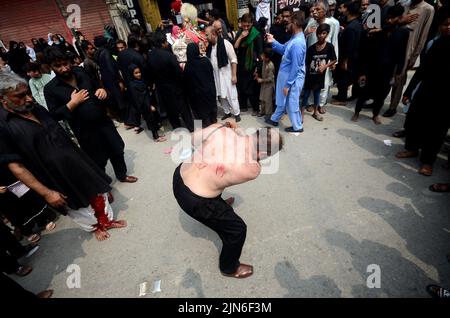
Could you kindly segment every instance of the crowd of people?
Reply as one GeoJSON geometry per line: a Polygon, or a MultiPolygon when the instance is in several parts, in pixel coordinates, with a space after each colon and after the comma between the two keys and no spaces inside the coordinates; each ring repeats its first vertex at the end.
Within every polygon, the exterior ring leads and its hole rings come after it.
{"type": "MultiPolygon", "coordinates": [[[[389,0],[318,0],[303,3],[296,12],[287,6],[277,12],[272,22],[260,13],[258,21],[252,12],[244,14],[238,21],[237,31],[217,9],[198,13],[194,6],[184,2],[179,9],[182,23],[173,19],[163,20],[155,32],[147,33],[137,25],[132,25],[127,41],[120,40],[111,27],[90,41],[77,31],[73,46],[59,34],[48,34],[48,39],[31,39],[32,47],[11,40],[8,51],[3,47],[0,56],[0,202],[2,216],[15,228],[14,235],[2,221],[0,254],[3,273],[25,276],[31,272],[30,267],[19,264],[18,259],[35,251],[40,231],[54,230],[56,213],[69,216],[84,230],[93,232],[99,241],[110,237],[109,229],[126,227],[126,220],[114,220],[112,210],[111,177],[105,173],[106,163],[110,161],[119,182],[135,183],[138,178],[128,175],[124,155],[124,143],[116,128],[121,125],[140,134],[143,120],[156,143],[167,141],[161,129],[166,118],[173,130],[182,127],[194,132],[194,120],[201,120],[203,129],[218,123],[218,107],[224,112],[220,119],[242,121],[241,114],[250,110],[252,116],[262,117],[261,122],[277,127],[286,113],[291,123],[284,131],[298,135],[304,131],[304,122],[308,112],[319,122],[323,121],[328,103],[342,107],[356,100],[353,121],[359,120],[362,108],[371,108],[373,124],[381,124],[380,113],[387,97],[391,93],[390,105],[382,116],[391,117],[396,114],[400,101],[408,107],[404,130],[394,133],[395,137],[405,137],[405,151],[398,153],[397,158],[421,157],[420,173],[429,177],[433,172],[433,165],[446,138],[450,122],[449,110],[446,104],[446,82],[442,80],[450,70],[450,21],[448,1],[441,0],[432,5],[423,0],[397,1],[389,0]],[[377,11],[371,11],[369,4],[378,4],[381,24],[374,26],[368,22],[377,11]],[[408,70],[417,70],[404,92],[408,70]],[[24,247],[16,239],[24,236],[31,244],[24,247]],[[329,97],[332,85],[337,85],[338,94],[329,97]]],[[[233,276],[246,235],[224,254],[233,255],[233,263],[225,257],[221,262],[232,265],[222,271],[233,276]]],[[[450,184],[434,184],[429,189],[436,192],[450,192],[450,184]]],[[[261,1],[262,9],[267,7],[268,1],[261,1]]],[[[223,199],[219,205],[231,208],[223,199]]],[[[248,269],[241,277],[248,277],[248,269]]]]}

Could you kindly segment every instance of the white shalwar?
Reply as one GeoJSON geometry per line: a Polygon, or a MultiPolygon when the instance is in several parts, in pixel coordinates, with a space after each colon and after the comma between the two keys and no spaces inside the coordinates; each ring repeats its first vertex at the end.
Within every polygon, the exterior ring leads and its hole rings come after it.
{"type": "MultiPolygon", "coordinates": [[[[84,230],[90,232],[94,231],[97,229],[96,225],[98,224],[98,220],[95,214],[94,208],[90,204],[88,207],[82,208],[75,210],[68,210],[68,216],[84,230]]],[[[110,222],[113,220],[113,211],[111,206],[109,203],[107,194],[102,194],[105,204],[104,212],[110,222]]]]}
{"type": "Polygon", "coordinates": [[[231,113],[235,116],[240,115],[240,110],[236,85],[232,83],[232,73],[231,64],[238,64],[237,57],[232,44],[228,40],[224,40],[225,47],[228,58],[228,64],[225,66],[219,69],[218,65],[217,54],[217,44],[213,45],[212,47],[210,60],[213,68],[214,77],[217,95],[219,97],[220,105],[224,111],[226,115],[231,113]]]}
{"type": "Polygon", "coordinates": [[[268,19],[267,24],[267,30],[269,30],[271,25],[271,11],[270,4],[271,0],[261,0],[258,4],[256,8],[256,12],[255,13],[256,17],[256,21],[257,21],[262,17],[264,17],[268,19]]]}

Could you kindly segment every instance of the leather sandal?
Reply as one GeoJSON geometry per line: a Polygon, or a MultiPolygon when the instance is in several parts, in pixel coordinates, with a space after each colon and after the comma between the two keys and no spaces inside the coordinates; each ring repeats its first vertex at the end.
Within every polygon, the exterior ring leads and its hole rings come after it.
{"type": "Polygon", "coordinates": [[[20,266],[16,272],[14,273],[18,276],[22,277],[26,276],[32,272],[32,267],[27,265],[23,265],[25,266],[20,266]]]}
{"type": "Polygon", "coordinates": [[[222,272],[221,273],[223,276],[232,277],[240,279],[246,278],[252,275],[253,273],[253,266],[245,264],[240,264],[236,271],[235,272],[230,274],[222,272]]]}
{"type": "Polygon", "coordinates": [[[419,170],[418,172],[423,175],[426,176],[432,176],[433,170],[432,166],[430,165],[422,165],[422,166],[419,170]]]}
{"type": "Polygon", "coordinates": [[[119,180],[120,182],[127,183],[134,183],[138,181],[138,178],[133,176],[127,176],[123,179],[119,180]]]}
{"type": "Polygon", "coordinates": [[[418,156],[418,152],[414,151],[402,151],[400,152],[399,152],[394,156],[399,159],[410,158],[417,157],[418,156]]]}

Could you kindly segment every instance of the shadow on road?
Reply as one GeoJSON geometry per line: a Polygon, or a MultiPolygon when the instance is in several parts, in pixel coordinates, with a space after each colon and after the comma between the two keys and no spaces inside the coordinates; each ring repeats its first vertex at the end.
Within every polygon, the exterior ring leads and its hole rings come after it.
{"type": "Polygon", "coordinates": [[[203,290],[202,281],[200,274],[196,272],[191,268],[190,268],[186,270],[186,272],[183,277],[183,280],[181,284],[184,288],[189,289],[194,289],[196,293],[196,298],[205,298],[205,297],[203,290]]]}
{"type": "Polygon", "coordinates": [[[327,230],[324,235],[329,244],[339,247],[347,251],[352,258],[352,264],[354,269],[360,274],[363,284],[352,286],[352,295],[356,297],[427,297],[425,286],[436,282],[432,279],[419,267],[414,263],[402,256],[398,250],[379,243],[367,240],[358,241],[349,234],[335,230],[327,230]],[[381,288],[368,288],[365,284],[367,279],[373,272],[371,271],[367,272],[368,266],[374,263],[380,267],[381,275],[381,288]],[[423,289],[418,289],[417,286],[423,286],[423,289]]]}
{"type": "Polygon", "coordinates": [[[279,282],[280,286],[288,290],[286,295],[279,295],[279,297],[292,298],[321,297],[327,297],[336,298],[341,297],[341,291],[333,280],[323,275],[315,275],[308,279],[301,279],[299,272],[289,261],[284,261],[278,263],[275,267],[275,276],[279,282]]]}

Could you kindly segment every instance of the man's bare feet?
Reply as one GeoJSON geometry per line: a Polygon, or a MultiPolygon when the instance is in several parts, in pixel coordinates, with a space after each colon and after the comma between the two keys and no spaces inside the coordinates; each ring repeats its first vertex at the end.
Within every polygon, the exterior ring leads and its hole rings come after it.
{"type": "Polygon", "coordinates": [[[109,238],[110,236],[110,234],[106,231],[102,231],[104,230],[97,229],[94,233],[95,236],[98,241],[103,241],[109,238]]]}
{"type": "Polygon", "coordinates": [[[108,231],[109,229],[118,228],[123,228],[127,226],[127,224],[126,220],[115,220],[110,223],[111,224],[107,227],[108,231]]]}
{"type": "Polygon", "coordinates": [[[358,114],[354,114],[351,119],[352,121],[357,122],[359,118],[359,115],[358,114]]]}
{"type": "Polygon", "coordinates": [[[234,197],[230,197],[226,199],[225,202],[231,206],[232,206],[235,201],[235,198],[234,197]]]}
{"type": "Polygon", "coordinates": [[[162,136],[158,137],[156,140],[155,138],[155,142],[163,142],[167,141],[167,138],[165,136],[162,136]]]}
{"type": "Polygon", "coordinates": [[[377,125],[383,124],[382,123],[380,119],[379,116],[374,116],[373,118],[372,116],[372,121],[377,125]]]}

